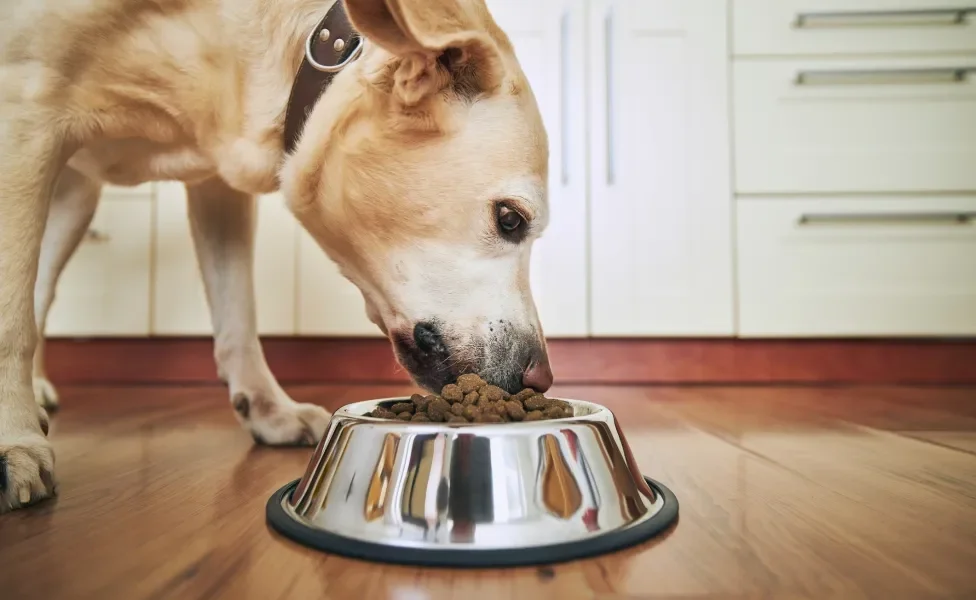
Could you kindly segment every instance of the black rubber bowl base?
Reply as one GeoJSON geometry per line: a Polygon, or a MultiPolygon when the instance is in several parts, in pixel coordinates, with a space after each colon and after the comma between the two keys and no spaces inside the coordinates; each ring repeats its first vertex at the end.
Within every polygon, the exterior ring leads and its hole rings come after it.
{"type": "Polygon", "coordinates": [[[652,517],[630,528],[610,532],[584,540],[524,548],[458,550],[457,548],[445,549],[417,549],[366,542],[311,528],[293,519],[282,506],[282,500],[298,485],[298,480],[292,481],[275,492],[266,503],[266,520],[269,526],[283,536],[302,545],[332,554],[379,563],[429,567],[478,568],[516,567],[558,563],[608,554],[645,542],[665,531],[678,519],[678,502],[673,492],[661,483],[646,477],[646,481],[664,500],[664,506],[652,517]]]}

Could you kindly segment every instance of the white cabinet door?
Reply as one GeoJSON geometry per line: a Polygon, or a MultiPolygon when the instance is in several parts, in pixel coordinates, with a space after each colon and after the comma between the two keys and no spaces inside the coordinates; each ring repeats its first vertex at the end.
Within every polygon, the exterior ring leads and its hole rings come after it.
{"type": "Polygon", "coordinates": [[[62,273],[56,290],[55,299],[48,316],[47,334],[53,337],[66,336],[146,336],[150,329],[150,288],[152,199],[151,192],[126,196],[119,192],[108,198],[103,196],[88,232],[62,273]]]}
{"type": "MultiPolygon", "coordinates": [[[[212,335],[212,326],[203,283],[196,257],[189,226],[185,188],[180,182],[162,182],[158,186],[154,246],[153,333],[159,335],[212,335]]],[[[258,328],[260,334],[290,335],[295,332],[295,301],[298,224],[285,205],[280,195],[274,194],[258,198],[258,220],[255,244],[255,286],[258,328]]]]}
{"type": "Polygon", "coordinates": [[[541,239],[534,244],[531,266],[531,287],[546,337],[585,336],[588,332],[587,255],[587,190],[585,89],[585,8],[583,0],[487,0],[494,19],[512,40],[519,62],[529,81],[538,103],[548,135],[550,151],[549,182],[550,224],[541,239]]]}
{"type": "Polygon", "coordinates": [[[596,0],[591,4],[589,61],[591,80],[591,155],[592,194],[590,202],[591,243],[590,284],[593,335],[637,335],[693,336],[728,335],[734,332],[732,270],[730,142],[727,39],[727,6],[725,0],[596,0]]]}

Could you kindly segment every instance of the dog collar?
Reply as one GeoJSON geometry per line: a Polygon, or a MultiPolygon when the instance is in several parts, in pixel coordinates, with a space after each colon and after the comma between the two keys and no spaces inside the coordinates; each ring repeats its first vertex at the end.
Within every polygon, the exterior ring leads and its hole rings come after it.
{"type": "Polygon", "coordinates": [[[304,56],[293,83],[285,114],[284,147],[287,154],[293,151],[312,107],[332,81],[336,74],[360,55],[363,48],[363,40],[348,19],[345,8],[345,0],[337,0],[306,39],[304,56]]]}

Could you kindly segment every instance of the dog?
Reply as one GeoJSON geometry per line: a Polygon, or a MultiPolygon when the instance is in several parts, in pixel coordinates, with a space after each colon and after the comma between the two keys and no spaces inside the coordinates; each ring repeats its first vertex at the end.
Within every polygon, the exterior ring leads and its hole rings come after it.
{"type": "Polygon", "coordinates": [[[323,437],[330,414],[319,406],[295,403],[283,390],[267,366],[256,331],[252,265],[255,196],[281,190],[296,218],[364,296],[367,315],[390,340],[397,358],[418,385],[433,391],[468,371],[512,392],[526,385],[545,392],[552,383],[545,338],[529,285],[530,251],[548,223],[548,139],[537,104],[510,42],[482,0],[43,0],[0,3],[0,438],[0,513],[56,495],[54,454],[47,436],[47,410],[57,404],[57,394],[44,372],[44,326],[59,274],[88,228],[104,183],[132,186],[148,181],[179,180],[186,184],[192,234],[214,326],[214,356],[237,418],[258,444],[313,445],[323,437]],[[302,123],[290,149],[283,138],[296,83],[313,41],[357,50],[309,104],[292,111],[302,123]],[[333,9],[344,14],[357,36],[333,42],[320,25],[333,9]]]}

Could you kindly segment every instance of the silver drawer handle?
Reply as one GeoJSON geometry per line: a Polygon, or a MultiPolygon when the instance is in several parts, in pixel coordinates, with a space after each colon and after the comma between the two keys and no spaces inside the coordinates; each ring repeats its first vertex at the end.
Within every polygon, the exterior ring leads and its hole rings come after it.
{"type": "Polygon", "coordinates": [[[842,27],[867,27],[878,26],[882,27],[924,25],[935,25],[956,26],[966,24],[967,14],[976,13],[976,6],[967,8],[929,9],[894,11],[869,11],[801,13],[796,16],[793,26],[797,28],[842,27]]]}
{"type": "Polygon", "coordinates": [[[797,224],[802,225],[833,224],[838,225],[849,224],[853,225],[876,224],[911,224],[950,225],[968,225],[976,221],[976,212],[907,212],[903,213],[830,213],[804,214],[799,217],[797,224]]]}
{"type": "Polygon", "coordinates": [[[96,229],[92,228],[93,229],[88,229],[85,235],[85,239],[91,242],[100,243],[108,241],[110,238],[110,236],[96,229]]]}
{"type": "Polygon", "coordinates": [[[795,79],[795,85],[869,85],[892,84],[924,84],[965,83],[969,73],[976,71],[976,67],[954,67],[948,68],[853,70],[834,71],[824,70],[798,72],[795,79]]]}

